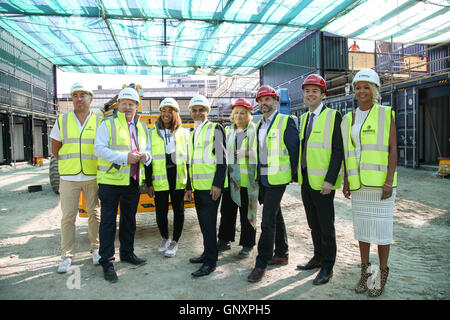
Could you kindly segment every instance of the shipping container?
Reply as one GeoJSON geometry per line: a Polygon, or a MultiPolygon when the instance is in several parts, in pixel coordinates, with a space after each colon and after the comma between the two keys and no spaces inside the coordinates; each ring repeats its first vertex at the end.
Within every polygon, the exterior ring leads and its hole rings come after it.
{"type": "Polygon", "coordinates": [[[348,60],[347,39],[330,34],[317,31],[310,34],[286,51],[272,61],[261,68],[260,73],[261,84],[271,85],[275,88],[285,88],[289,90],[289,94],[292,106],[300,106],[303,102],[303,94],[300,86],[308,74],[317,73],[324,75],[330,74],[330,77],[338,75],[348,70],[348,60]]]}

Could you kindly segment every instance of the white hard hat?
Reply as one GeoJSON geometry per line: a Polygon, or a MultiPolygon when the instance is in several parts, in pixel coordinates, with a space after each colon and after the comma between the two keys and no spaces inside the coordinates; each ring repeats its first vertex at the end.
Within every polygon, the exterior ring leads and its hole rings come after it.
{"type": "Polygon", "coordinates": [[[380,80],[378,75],[374,70],[370,69],[362,69],[358,72],[357,72],[352,82],[353,87],[355,83],[360,81],[364,81],[372,83],[376,85],[380,88],[381,86],[380,80]]]}
{"type": "Polygon", "coordinates": [[[118,98],[119,102],[121,99],[129,99],[135,101],[138,105],[140,102],[140,98],[138,93],[135,89],[130,87],[126,87],[119,92],[118,98]]]}
{"type": "Polygon", "coordinates": [[[91,95],[92,98],[94,95],[92,91],[86,87],[81,83],[80,82],[76,82],[72,85],[70,93],[71,97],[72,96],[74,92],[80,91],[85,92],[91,95]]]}
{"type": "Polygon", "coordinates": [[[201,95],[195,95],[190,101],[189,105],[189,109],[193,108],[192,107],[197,105],[206,107],[208,110],[209,112],[210,110],[210,104],[208,100],[205,96],[201,95]]]}
{"type": "Polygon", "coordinates": [[[162,100],[160,104],[159,109],[160,110],[165,106],[169,106],[177,110],[178,113],[180,110],[179,105],[175,99],[173,98],[166,98],[162,100]]]}

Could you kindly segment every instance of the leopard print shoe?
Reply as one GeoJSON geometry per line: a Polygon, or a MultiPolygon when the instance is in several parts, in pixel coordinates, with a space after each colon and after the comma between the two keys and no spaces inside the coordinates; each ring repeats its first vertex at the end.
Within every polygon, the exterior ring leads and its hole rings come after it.
{"type": "Polygon", "coordinates": [[[380,285],[373,288],[369,289],[368,294],[369,297],[376,297],[380,296],[383,292],[389,273],[389,269],[388,267],[385,269],[381,269],[380,267],[380,285]]]}
{"type": "Polygon", "coordinates": [[[372,264],[368,263],[366,264],[361,264],[361,277],[358,283],[356,289],[355,287],[355,292],[359,294],[362,293],[366,292],[368,289],[367,282],[370,276],[372,275],[368,270],[371,265],[372,264]]]}

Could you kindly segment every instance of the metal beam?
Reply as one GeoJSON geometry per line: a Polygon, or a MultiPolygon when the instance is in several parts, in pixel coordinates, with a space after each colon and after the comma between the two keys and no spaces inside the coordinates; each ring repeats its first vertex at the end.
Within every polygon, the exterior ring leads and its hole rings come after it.
{"type": "Polygon", "coordinates": [[[127,65],[127,63],[121,51],[115,36],[112,30],[109,22],[107,17],[106,16],[106,12],[104,9],[102,2],[102,0],[98,0],[99,6],[101,9],[103,19],[105,22],[112,38],[116,47],[116,48],[119,53],[124,64],[125,65],[127,65]]]}

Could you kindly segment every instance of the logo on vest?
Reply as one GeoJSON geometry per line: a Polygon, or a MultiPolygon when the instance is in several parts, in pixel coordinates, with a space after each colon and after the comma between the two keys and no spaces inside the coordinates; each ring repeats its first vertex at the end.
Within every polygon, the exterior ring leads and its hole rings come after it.
{"type": "Polygon", "coordinates": [[[93,130],[92,126],[89,126],[84,129],[87,131],[93,131],[93,130]]]}
{"type": "Polygon", "coordinates": [[[366,129],[362,130],[362,133],[367,134],[375,134],[375,129],[372,129],[371,125],[368,125],[366,129]]]}

